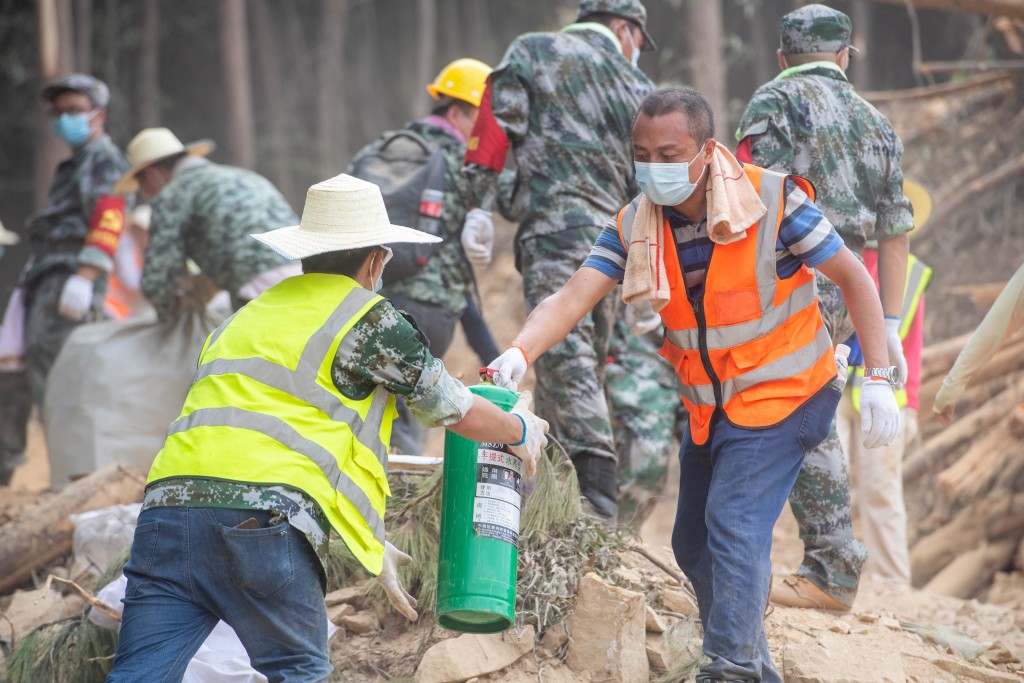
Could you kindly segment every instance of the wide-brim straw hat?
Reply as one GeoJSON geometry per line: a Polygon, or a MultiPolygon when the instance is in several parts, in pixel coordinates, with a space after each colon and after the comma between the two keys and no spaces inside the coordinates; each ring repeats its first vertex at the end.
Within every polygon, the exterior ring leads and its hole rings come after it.
{"type": "Polygon", "coordinates": [[[342,174],[309,187],[299,226],[285,227],[252,236],[286,258],[296,260],[324,253],[398,243],[440,243],[441,238],[412,228],[390,224],[383,198],[378,186],[346,174],[342,174]]]}
{"type": "Polygon", "coordinates": [[[114,193],[119,194],[135,192],[139,187],[136,175],[143,169],[164,159],[184,152],[191,156],[208,156],[215,148],[215,144],[210,140],[204,139],[184,145],[168,128],[160,127],[143,129],[131,140],[126,149],[126,154],[130,167],[113,188],[114,193]]]}

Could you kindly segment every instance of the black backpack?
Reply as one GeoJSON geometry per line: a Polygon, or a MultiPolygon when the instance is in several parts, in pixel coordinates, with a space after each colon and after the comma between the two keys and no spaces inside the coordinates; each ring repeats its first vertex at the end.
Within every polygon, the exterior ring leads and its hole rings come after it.
{"type": "MultiPolygon", "coordinates": [[[[392,224],[411,227],[443,238],[440,222],[444,193],[444,162],[441,145],[429,142],[419,134],[407,129],[385,132],[381,137],[361,150],[350,165],[349,174],[378,185],[382,193],[389,219],[392,224]]],[[[440,243],[430,244],[399,243],[390,245],[395,255],[383,272],[385,284],[414,276],[420,272],[440,243]]]]}

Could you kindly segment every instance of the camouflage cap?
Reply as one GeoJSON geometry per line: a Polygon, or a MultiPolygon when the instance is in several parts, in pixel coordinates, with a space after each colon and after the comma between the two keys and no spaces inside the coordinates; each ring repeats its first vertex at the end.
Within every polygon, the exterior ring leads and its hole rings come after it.
{"type": "Polygon", "coordinates": [[[618,16],[636,22],[640,27],[644,37],[644,42],[641,51],[649,51],[658,47],[650,35],[646,26],[647,12],[645,7],[640,0],[581,0],[577,17],[577,22],[592,14],[601,13],[606,13],[618,16]]]}
{"type": "Polygon", "coordinates": [[[85,94],[96,108],[104,108],[108,105],[110,96],[108,86],[102,81],[90,75],[79,73],[70,73],[58,77],[46,85],[42,92],[43,99],[52,102],[61,92],[73,91],[85,94]]]}
{"type": "Polygon", "coordinates": [[[849,46],[854,51],[858,50],[851,45],[852,24],[851,19],[844,13],[821,4],[809,4],[783,16],[780,29],[782,54],[835,53],[849,46]]]}

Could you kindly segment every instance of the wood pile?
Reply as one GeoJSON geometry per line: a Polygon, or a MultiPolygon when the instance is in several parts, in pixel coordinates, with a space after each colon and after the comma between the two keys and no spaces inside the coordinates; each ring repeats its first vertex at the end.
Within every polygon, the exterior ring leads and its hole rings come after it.
{"type": "Polygon", "coordinates": [[[997,572],[1011,570],[1015,556],[1024,559],[1024,408],[1024,333],[1011,339],[975,375],[957,407],[955,421],[944,429],[937,423],[931,409],[935,395],[969,334],[927,346],[923,353],[919,421],[923,441],[905,454],[904,477],[910,526],[921,535],[912,540],[911,557],[914,585],[936,592],[963,598],[978,597],[989,585],[997,572]]]}

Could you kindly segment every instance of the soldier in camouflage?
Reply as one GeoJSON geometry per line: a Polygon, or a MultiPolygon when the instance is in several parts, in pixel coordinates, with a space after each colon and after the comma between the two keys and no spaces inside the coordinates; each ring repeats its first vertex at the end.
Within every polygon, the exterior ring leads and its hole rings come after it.
{"type": "Polygon", "coordinates": [[[678,440],[685,417],[685,410],[678,399],[678,381],[672,367],[658,353],[663,341],[661,319],[645,301],[638,305],[621,306],[614,326],[606,370],[606,385],[616,449],[619,460],[619,520],[638,529],[646,518],[664,487],[669,459],[678,449],[678,440]],[[641,315],[635,312],[638,307],[646,309],[641,315]]]}
{"type": "MultiPolygon", "coordinates": [[[[654,86],[636,64],[641,50],[655,49],[646,27],[646,10],[639,0],[581,0],[577,22],[555,33],[531,33],[516,38],[491,76],[466,157],[466,169],[477,197],[492,195],[509,147],[516,159],[517,177],[511,217],[520,221],[515,244],[516,265],[523,276],[524,294],[528,311],[562,287],[584,261],[607,219],[639,192],[633,180],[630,127],[640,101],[654,86]]],[[[551,422],[553,435],[565,446],[577,469],[582,492],[599,516],[614,517],[617,505],[617,464],[603,384],[604,366],[617,304],[611,295],[583,319],[568,337],[536,362],[537,410],[551,422]]]]}
{"type": "MultiPolygon", "coordinates": [[[[443,240],[433,251],[423,268],[409,276],[385,282],[382,292],[398,309],[410,314],[427,339],[431,354],[439,358],[444,356],[452,341],[456,325],[466,309],[474,282],[472,268],[463,247],[463,230],[487,233],[493,242],[493,229],[490,212],[474,206],[468,178],[462,174],[462,160],[491,67],[477,60],[459,59],[445,66],[426,90],[437,101],[431,114],[421,119],[406,124],[405,128],[440,150],[444,164],[443,195],[440,208],[440,235],[443,240]]],[[[420,454],[427,432],[407,409],[404,401],[398,401],[399,416],[392,437],[392,445],[399,453],[420,454]]],[[[486,255],[479,265],[484,266],[490,259],[490,244],[486,243],[486,255]]],[[[357,160],[365,151],[356,154],[357,160]]]]}
{"type": "Polygon", "coordinates": [[[297,217],[279,191],[266,179],[252,171],[213,163],[204,157],[214,148],[208,140],[185,145],[167,128],[151,128],[139,132],[128,145],[128,155],[131,166],[118,183],[116,190],[120,192],[138,191],[152,206],[149,240],[145,251],[141,290],[162,320],[178,315],[185,297],[189,258],[219,288],[230,293],[233,307],[237,308],[277,282],[301,272],[299,265],[259,246],[249,237],[283,225],[297,223],[297,217]]]}
{"type": "Polygon", "coordinates": [[[23,348],[15,350],[0,373],[0,485],[8,483],[15,467],[23,460],[31,404],[43,405],[47,375],[66,339],[80,323],[100,317],[106,286],[106,274],[111,271],[124,216],[124,202],[108,195],[128,165],[123,155],[105,132],[106,109],[110,92],[104,82],[85,74],[67,74],[48,84],[41,95],[49,104],[55,134],[72,149],[72,155],[58,165],[44,208],[26,219],[25,232],[31,246],[30,256],[19,282],[22,309],[12,310],[7,316],[23,315],[24,331],[23,348]]]}
{"type": "MultiPolygon", "coordinates": [[[[907,233],[912,227],[912,208],[902,189],[902,142],[884,116],[857,94],[844,73],[850,59],[852,23],[847,15],[822,5],[808,5],[784,16],[781,23],[780,74],[755,92],[740,121],[738,159],[807,177],[817,189],[816,202],[847,245],[858,257],[868,241],[879,241],[881,298],[885,314],[890,361],[899,365],[903,355],[897,332],[905,279],[908,249],[907,233]]],[[[789,499],[805,545],[805,557],[798,572],[773,586],[771,599],[778,604],[847,610],[853,603],[867,550],[853,535],[847,466],[834,424],[828,438],[808,455],[789,499]]],[[[843,298],[836,285],[818,273],[819,305],[833,341],[846,341],[854,331],[843,298]]]]}

